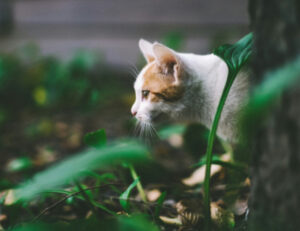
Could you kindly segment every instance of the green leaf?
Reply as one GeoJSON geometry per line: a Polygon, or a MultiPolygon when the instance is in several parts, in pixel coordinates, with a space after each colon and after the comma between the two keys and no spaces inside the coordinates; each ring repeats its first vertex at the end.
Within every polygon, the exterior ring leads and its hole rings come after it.
{"type": "Polygon", "coordinates": [[[256,127],[258,123],[262,118],[268,111],[273,104],[280,96],[284,91],[293,86],[299,81],[300,75],[300,55],[296,59],[285,65],[271,72],[267,73],[262,84],[255,88],[245,109],[243,113],[241,121],[242,125],[242,128],[246,129],[251,130],[256,127]]]}
{"type": "Polygon", "coordinates": [[[182,46],[184,40],[182,34],[183,33],[175,32],[169,32],[163,39],[163,44],[164,44],[168,47],[175,50],[180,50],[180,49],[182,46]]]}
{"type": "Polygon", "coordinates": [[[99,148],[86,150],[76,155],[57,164],[42,172],[37,174],[29,181],[19,186],[16,190],[16,197],[20,200],[29,200],[43,192],[57,189],[82,175],[82,172],[89,170],[105,168],[106,167],[123,162],[139,162],[147,160],[147,151],[145,147],[133,140],[128,140],[126,141],[120,142],[99,148]]]}
{"type": "Polygon", "coordinates": [[[162,205],[165,199],[167,193],[165,192],[163,192],[158,199],[157,204],[156,208],[155,206],[155,210],[154,217],[157,218],[158,218],[159,215],[162,207],[162,205]]]}
{"type": "MultiPolygon", "coordinates": [[[[237,74],[238,72],[242,67],[248,60],[251,54],[252,44],[252,40],[253,36],[251,32],[249,34],[245,36],[236,43],[232,45],[228,45],[228,44],[221,46],[215,49],[213,53],[223,59],[226,63],[229,69],[229,72],[237,74]]],[[[235,76],[233,77],[231,78],[235,78],[235,76]]]]}
{"type": "Polygon", "coordinates": [[[225,45],[218,48],[214,50],[214,54],[220,57],[227,64],[228,68],[228,74],[225,86],[222,93],[214,119],[212,125],[209,135],[208,142],[208,146],[206,152],[206,168],[204,186],[204,197],[205,219],[205,230],[211,230],[211,223],[210,200],[210,175],[212,160],[212,151],[215,137],[222,111],[224,106],[231,87],[237,74],[242,67],[249,59],[251,54],[252,44],[252,32],[244,37],[236,43],[232,45],[225,45]]]}
{"type": "Polygon", "coordinates": [[[124,210],[128,213],[129,213],[130,208],[130,204],[128,200],[129,197],[131,192],[136,185],[138,184],[139,180],[139,178],[136,179],[132,182],[134,183],[131,183],[129,187],[120,195],[120,203],[124,210]]]}
{"type": "Polygon", "coordinates": [[[6,167],[6,170],[9,172],[16,172],[26,170],[32,168],[33,164],[30,158],[26,157],[22,157],[20,158],[15,159],[11,161],[10,161],[6,167]]]}
{"type": "MultiPolygon", "coordinates": [[[[142,185],[140,181],[138,181],[137,186],[138,191],[141,198],[144,202],[147,202],[147,200],[145,192],[142,185]]],[[[130,168],[131,175],[133,179],[134,180],[139,179],[139,178],[133,165],[132,164],[128,164],[129,170],[130,168]]]]}
{"type": "Polygon", "coordinates": [[[185,131],[186,127],[184,125],[178,124],[177,125],[173,125],[164,127],[165,128],[160,129],[159,133],[159,137],[162,139],[166,139],[170,137],[171,135],[176,134],[183,134],[185,131]]]}
{"type": "Polygon", "coordinates": [[[159,231],[160,229],[152,223],[149,220],[145,215],[135,215],[130,217],[120,216],[118,220],[118,225],[119,229],[116,230],[120,231],[159,231]]]}
{"type": "Polygon", "coordinates": [[[107,143],[107,139],[106,134],[104,129],[100,129],[94,132],[87,133],[84,137],[84,142],[88,145],[92,147],[99,147],[103,146],[107,143]]]}

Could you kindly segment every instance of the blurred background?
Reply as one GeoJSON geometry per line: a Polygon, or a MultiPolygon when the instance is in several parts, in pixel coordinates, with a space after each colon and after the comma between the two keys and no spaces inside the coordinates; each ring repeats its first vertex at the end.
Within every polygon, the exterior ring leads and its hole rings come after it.
{"type": "Polygon", "coordinates": [[[100,52],[110,64],[128,65],[128,63],[135,64],[140,59],[137,43],[139,38],[144,38],[153,41],[163,41],[165,37],[172,33],[180,34],[184,39],[181,50],[188,52],[201,53],[207,53],[215,43],[234,40],[248,31],[247,1],[229,0],[225,1],[219,0],[203,1],[191,0],[187,1],[177,0],[167,0],[163,1],[155,0],[148,1],[142,0],[129,0],[125,2],[121,0],[106,1],[102,0],[54,0],[50,1],[44,0],[0,0],[0,8],[1,32],[2,36],[0,47],[1,51],[9,51],[33,42],[41,49],[42,54],[52,55],[69,60],[77,49],[100,52]]]}
{"type": "Polygon", "coordinates": [[[248,32],[247,2],[239,0],[217,0],[205,1],[191,0],[187,1],[179,0],[127,0],[50,0],[0,0],[0,139],[1,151],[0,158],[2,175],[14,170],[15,166],[27,167],[33,165],[41,166],[58,159],[83,147],[83,137],[86,132],[104,128],[109,139],[124,136],[132,136],[134,125],[130,115],[130,107],[135,98],[132,86],[136,72],[145,64],[138,48],[138,40],[142,38],[152,41],[159,41],[178,51],[203,54],[211,52],[217,45],[234,42],[248,32]]]}

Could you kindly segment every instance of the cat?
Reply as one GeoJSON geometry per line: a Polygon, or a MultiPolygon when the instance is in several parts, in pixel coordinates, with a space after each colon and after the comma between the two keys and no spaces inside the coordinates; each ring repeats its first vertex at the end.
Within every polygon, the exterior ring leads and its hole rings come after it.
{"type": "MultiPolygon", "coordinates": [[[[179,53],[158,42],[151,43],[141,38],[139,44],[139,48],[147,62],[138,75],[134,84],[135,94],[136,98],[131,110],[132,115],[136,117],[142,127],[152,127],[152,123],[156,121],[161,115],[166,115],[173,120],[178,121],[198,122],[209,128],[211,127],[222,92],[227,78],[228,68],[225,62],[220,58],[214,54],[200,55],[189,53],[179,53]]],[[[238,139],[238,132],[237,125],[239,112],[245,103],[248,95],[249,82],[248,73],[242,71],[236,78],[231,88],[222,113],[217,132],[217,135],[222,139],[231,142],[236,142],[238,139]]]]}

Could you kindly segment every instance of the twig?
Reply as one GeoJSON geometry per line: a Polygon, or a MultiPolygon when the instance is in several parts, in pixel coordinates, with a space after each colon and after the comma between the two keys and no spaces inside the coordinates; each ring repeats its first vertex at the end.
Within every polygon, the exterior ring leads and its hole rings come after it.
{"type": "Polygon", "coordinates": [[[34,222],[36,221],[46,213],[54,208],[58,206],[68,199],[68,198],[73,197],[86,191],[98,189],[100,188],[109,186],[114,185],[124,185],[120,183],[107,183],[109,184],[94,186],[78,191],[66,196],[60,200],[54,203],[48,207],[43,210],[42,211],[41,213],[36,216],[32,219],[32,222],[34,222]]]}

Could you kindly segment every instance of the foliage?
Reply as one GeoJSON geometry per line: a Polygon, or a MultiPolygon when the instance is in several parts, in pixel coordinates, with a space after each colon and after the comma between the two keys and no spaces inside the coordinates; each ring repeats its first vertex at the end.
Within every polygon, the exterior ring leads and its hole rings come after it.
{"type": "Polygon", "coordinates": [[[242,67],[248,60],[251,54],[252,42],[252,34],[248,34],[236,43],[233,45],[225,45],[218,48],[213,52],[225,61],[228,67],[228,74],[221,98],[219,102],[215,116],[212,125],[208,140],[208,145],[206,153],[206,170],[204,186],[204,201],[205,205],[206,225],[206,230],[211,230],[211,224],[210,200],[210,172],[212,161],[212,151],[215,137],[218,126],[219,120],[221,116],[221,113],[233,82],[237,74],[242,67]]]}
{"type": "Polygon", "coordinates": [[[241,126],[244,130],[245,135],[249,136],[249,132],[253,131],[253,129],[258,127],[259,124],[267,114],[270,108],[276,101],[283,92],[290,88],[294,85],[299,81],[300,73],[300,56],[293,60],[282,67],[281,67],[266,74],[264,82],[255,88],[249,101],[243,112],[241,120],[241,126]]]}
{"type": "Polygon", "coordinates": [[[111,75],[116,75],[116,69],[110,69],[105,63],[99,55],[93,53],[79,52],[69,61],[62,61],[51,56],[42,56],[37,48],[33,45],[29,45],[21,50],[14,53],[0,53],[0,125],[9,120],[12,120],[19,116],[21,111],[36,111],[48,113],[50,111],[54,112],[70,110],[83,111],[91,110],[105,102],[109,95],[122,93],[122,88],[116,78],[107,78],[111,75]]]}
{"type": "MultiPolygon", "coordinates": [[[[187,127],[182,125],[165,126],[158,132],[163,143],[170,142],[165,146],[151,150],[154,156],[159,154],[165,158],[167,152],[176,161],[180,164],[175,166],[176,171],[167,176],[168,184],[164,182],[160,190],[160,194],[154,202],[146,200],[149,190],[148,186],[156,182],[145,180],[146,168],[150,168],[148,178],[153,178],[155,174],[160,177],[168,171],[172,163],[168,162],[166,170],[162,171],[162,167],[149,162],[148,151],[142,144],[134,140],[118,139],[112,143],[107,141],[106,132],[102,129],[84,135],[84,143],[90,147],[36,174],[32,178],[28,172],[35,163],[30,157],[20,157],[9,163],[10,174],[20,174],[27,181],[11,190],[0,193],[0,205],[18,217],[24,209],[35,222],[20,219],[23,224],[17,220],[8,224],[18,225],[15,227],[11,226],[9,230],[100,230],[107,230],[111,231],[142,230],[157,231],[161,214],[170,214],[167,206],[169,202],[195,197],[199,198],[199,187],[190,188],[176,187],[172,183],[175,174],[180,175],[175,179],[178,183],[178,178],[183,176],[177,173],[183,168],[183,162],[182,156],[176,156],[176,152],[184,147],[172,146],[171,139],[174,134],[186,140],[187,127]],[[51,213],[50,212],[61,205],[61,211],[65,208],[79,209],[81,216],[66,222],[64,219],[69,217],[61,213],[62,219],[55,220],[49,215],[56,214],[58,209],[51,213]],[[132,164],[147,163],[136,170],[132,164]],[[147,187],[143,189],[140,178],[147,187]],[[14,197],[9,197],[12,191],[14,197]],[[20,203],[15,203],[17,199],[20,203]]],[[[240,172],[245,174],[246,167],[242,164],[235,162],[225,162],[216,155],[211,154],[219,152],[212,151],[219,118],[228,93],[236,75],[240,69],[250,57],[252,36],[250,33],[236,44],[223,46],[215,50],[215,54],[219,55],[227,64],[229,68],[228,78],[208,140],[208,145],[206,156],[199,161],[197,166],[206,166],[205,194],[206,220],[210,217],[209,206],[210,198],[209,189],[210,185],[209,170],[212,163],[222,166],[225,171],[240,172]]],[[[256,122],[261,115],[265,115],[269,107],[280,94],[298,80],[300,63],[299,59],[269,74],[265,82],[255,90],[248,106],[245,110],[244,124],[254,127],[256,122]]],[[[65,105],[70,98],[61,95],[52,102],[49,97],[51,90],[48,85],[40,84],[32,84],[30,88],[16,93],[20,97],[29,94],[30,100],[22,106],[46,111],[55,109],[58,104],[65,105]]],[[[73,74],[67,75],[67,82],[77,81],[82,76],[93,76],[92,71],[94,63],[93,59],[82,54],[67,65],[58,62],[59,69],[68,66],[63,72],[69,73],[69,67],[73,65],[73,74]]],[[[193,223],[198,217],[202,226],[203,218],[202,206],[198,215],[198,200],[191,205],[196,205],[196,215],[188,207],[184,221],[191,217],[193,223]]],[[[27,63],[20,57],[12,56],[19,60],[24,72],[28,67],[37,68],[29,58],[27,63]]],[[[14,187],[13,183],[5,180],[0,180],[0,190],[14,187]]],[[[0,93],[10,94],[6,88],[0,86],[0,93]]],[[[226,190],[236,190],[240,185],[235,185],[230,189],[225,182],[226,190]]],[[[9,112],[4,106],[0,114],[0,122],[1,116],[9,112]]],[[[30,82],[27,77],[19,79],[16,83],[17,86],[19,81],[30,82]]],[[[228,216],[233,220],[233,213],[223,209],[228,216]]],[[[58,79],[56,75],[55,86],[59,92],[58,79]]],[[[207,135],[203,130],[203,141],[207,141],[207,135]]],[[[77,104],[85,103],[87,98],[79,100],[77,104]]],[[[43,124],[43,129],[47,130],[47,119],[43,124]]],[[[235,192],[230,191],[226,196],[230,197],[235,192]]],[[[88,80],[89,89],[94,85],[88,80]]],[[[38,73],[35,78],[43,80],[40,76],[38,73]]],[[[29,54],[32,59],[37,54],[29,54]]],[[[10,69],[6,67],[0,69],[1,71],[10,69]]],[[[46,75],[44,71],[40,71],[42,76],[46,75]]],[[[9,79],[1,78],[6,83],[9,79]]],[[[37,65],[41,62],[37,57],[37,65]]],[[[202,187],[201,182],[196,186],[202,187]]],[[[20,68],[16,65],[16,72],[20,68]]],[[[13,83],[6,85],[12,87],[13,83]]],[[[14,71],[11,66],[10,72],[14,71]]],[[[77,89],[76,83],[73,87],[77,89]]],[[[193,130],[191,135],[195,134],[193,130]]]]}
{"type": "Polygon", "coordinates": [[[115,164],[125,162],[139,162],[146,159],[146,149],[136,142],[128,140],[109,145],[105,147],[94,149],[90,149],[82,152],[34,176],[33,179],[25,183],[17,188],[15,193],[17,200],[29,200],[41,193],[53,189],[58,188],[66,184],[82,175],[84,171],[102,168],[115,164]]]}
{"type": "Polygon", "coordinates": [[[88,146],[95,147],[99,147],[104,146],[107,142],[106,134],[104,129],[100,129],[94,132],[91,132],[85,135],[84,137],[84,141],[88,146]]]}

